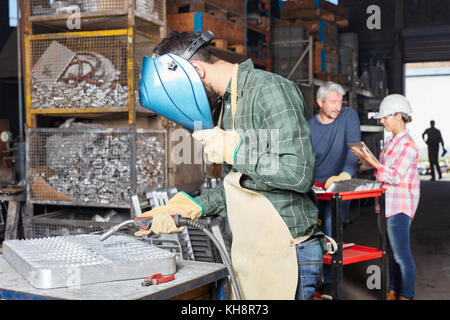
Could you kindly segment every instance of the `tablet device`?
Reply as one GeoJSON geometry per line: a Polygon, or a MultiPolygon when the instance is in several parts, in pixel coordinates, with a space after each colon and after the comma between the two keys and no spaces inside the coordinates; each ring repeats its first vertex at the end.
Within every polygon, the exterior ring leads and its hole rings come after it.
{"type": "MultiPolygon", "coordinates": [[[[373,159],[378,163],[379,163],[378,159],[377,158],[365,144],[364,142],[353,142],[351,143],[347,143],[350,149],[354,147],[358,149],[358,150],[362,152],[362,148],[365,147],[368,152],[373,159]]],[[[361,160],[363,169],[364,168],[372,168],[372,166],[365,160],[358,157],[361,160]]]]}

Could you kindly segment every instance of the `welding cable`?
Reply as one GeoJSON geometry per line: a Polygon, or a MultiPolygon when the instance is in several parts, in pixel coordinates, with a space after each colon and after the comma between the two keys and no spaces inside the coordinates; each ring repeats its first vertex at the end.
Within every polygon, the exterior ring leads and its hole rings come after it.
{"type": "MultiPolygon", "coordinates": [[[[215,236],[208,230],[206,225],[198,221],[196,221],[176,215],[174,218],[175,223],[177,227],[184,226],[190,226],[199,230],[206,234],[210,238],[214,244],[218,249],[221,256],[222,260],[225,264],[231,279],[231,283],[237,300],[242,300],[241,296],[235,275],[232,268],[231,262],[226,254],[225,250],[215,236]]],[[[103,241],[110,237],[116,232],[123,227],[127,225],[135,224],[135,220],[127,220],[112,227],[100,236],[99,240],[103,241]]]]}
{"type": "Polygon", "coordinates": [[[213,242],[218,249],[222,259],[226,266],[230,276],[234,292],[237,300],[241,300],[241,296],[235,275],[232,269],[231,262],[228,257],[224,249],[220,243],[214,235],[208,230],[206,225],[198,221],[196,221],[176,215],[174,218],[174,220],[177,226],[190,226],[195,228],[201,231],[207,235],[213,242]]]}

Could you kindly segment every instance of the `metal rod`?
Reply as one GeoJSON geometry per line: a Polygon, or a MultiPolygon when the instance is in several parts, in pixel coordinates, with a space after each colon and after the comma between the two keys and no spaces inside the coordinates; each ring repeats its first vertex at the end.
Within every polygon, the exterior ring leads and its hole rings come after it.
{"type": "Polygon", "coordinates": [[[102,241],[103,241],[110,237],[111,236],[120,229],[125,226],[130,224],[134,224],[136,222],[133,220],[127,220],[125,221],[112,227],[100,236],[99,240],[102,241]]]}
{"type": "Polygon", "coordinates": [[[304,51],[294,66],[287,78],[288,79],[290,79],[293,74],[299,66],[302,61],[308,52],[309,52],[310,48],[309,45],[304,51]]]}
{"type": "Polygon", "coordinates": [[[24,134],[23,121],[24,117],[23,102],[23,92],[22,61],[22,56],[21,43],[22,39],[21,34],[20,7],[17,3],[17,25],[16,29],[17,39],[17,56],[18,60],[17,64],[18,70],[18,91],[19,125],[19,142],[24,142],[24,134]]]}
{"type": "Polygon", "coordinates": [[[309,85],[311,86],[313,82],[313,53],[314,55],[313,48],[313,38],[311,35],[309,38],[309,85]]]}

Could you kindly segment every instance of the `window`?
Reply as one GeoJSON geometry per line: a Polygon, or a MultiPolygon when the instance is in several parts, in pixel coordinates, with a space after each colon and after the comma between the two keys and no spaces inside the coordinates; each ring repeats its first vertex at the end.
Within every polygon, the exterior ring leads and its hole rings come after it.
{"type": "MultiPolygon", "coordinates": [[[[339,0],[324,0],[327,1],[336,5],[339,5],[339,0]]],[[[287,0],[282,0],[282,2],[285,2],[289,0],[287,0]]]]}
{"type": "Polygon", "coordinates": [[[17,6],[18,0],[9,0],[9,26],[12,27],[16,27],[17,25],[17,6]]]}

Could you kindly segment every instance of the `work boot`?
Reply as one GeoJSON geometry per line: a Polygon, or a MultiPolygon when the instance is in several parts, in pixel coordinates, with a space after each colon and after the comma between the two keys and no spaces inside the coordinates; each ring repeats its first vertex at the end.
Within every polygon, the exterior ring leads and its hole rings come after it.
{"type": "Polygon", "coordinates": [[[333,300],[332,291],[332,284],[330,283],[323,283],[319,289],[317,291],[315,295],[315,298],[322,300],[333,300]]]}
{"type": "Polygon", "coordinates": [[[396,292],[393,290],[388,290],[387,294],[386,295],[386,300],[398,300],[398,296],[396,292]]]}

